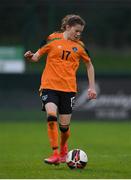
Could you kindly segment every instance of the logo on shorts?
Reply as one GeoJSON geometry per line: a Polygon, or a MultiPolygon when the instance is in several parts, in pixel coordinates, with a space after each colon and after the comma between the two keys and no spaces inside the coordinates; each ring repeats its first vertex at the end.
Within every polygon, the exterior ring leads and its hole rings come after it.
{"type": "Polygon", "coordinates": [[[78,49],[77,48],[77,47],[74,47],[72,48],[75,53],[78,49]]]}
{"type": "Polygon", "coordinates": [[[48,95],[43,95],[42,98],[43,102],[44,100],[45,102],[48,97],[48,95]]]}
{"type": "Polygon", "coordinates": [[[73,97],[71,99],[71,107],[73,108],[75,104],[75,99],[77,98],[73,97]]]}

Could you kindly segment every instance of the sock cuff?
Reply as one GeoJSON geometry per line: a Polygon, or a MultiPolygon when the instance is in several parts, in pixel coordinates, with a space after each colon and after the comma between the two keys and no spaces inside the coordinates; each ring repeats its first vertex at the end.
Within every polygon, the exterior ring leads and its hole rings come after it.
{"type": "Polygon", "coordinates": [[[59,127],[60,131],[64,133],[68,131],[69,127],[69,125],[63,125],[59,124],[59,127]]]}
{"type": "Polygon", "coordinates": [[[47,120],[48,122],[53,121],[57,121],[57,117],[53,115],[48,115],[47,120]]]}

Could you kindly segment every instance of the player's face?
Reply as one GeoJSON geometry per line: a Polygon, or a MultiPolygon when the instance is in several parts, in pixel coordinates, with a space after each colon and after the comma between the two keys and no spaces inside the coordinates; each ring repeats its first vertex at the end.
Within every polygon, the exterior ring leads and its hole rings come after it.
{"type": "Polygon", "coordinates": [[[79,24],[74,25],[76,26],[67,26],[68,38],[68,39],[75,40],[79,40],[81,35],[84,28],[85,27],[79,24]]]}

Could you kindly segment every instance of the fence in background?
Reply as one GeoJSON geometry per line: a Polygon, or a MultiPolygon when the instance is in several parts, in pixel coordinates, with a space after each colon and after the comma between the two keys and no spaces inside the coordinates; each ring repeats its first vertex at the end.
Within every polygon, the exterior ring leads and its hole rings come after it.
{"type": "MultiPolygon", "coordinates": [[[[0,0],[0,19],[1,25],[0,42],[0,46],[14,47],[18,45],[24,47],[24,51],[31,49],[32,51],[36,51],[38,49],[41,42],[46,36],[54,31],[59,30],[60,26],[61,19],[67,14],[74,13],[79,14],[86,20],[87,24],[83,33],[83,39],[86,45],[89,49],[90,54],[93,56],[93,60],[95,67],[96,73],[121,73],[125,74],[126,73],[130,74],[131,64],[130,62],[131,54],[130,48],[131,44],[131,28],[130,24],[131,20],[131,1],[127,0],[64,0],[31,0],[33,1],[19,0],[21,1],[15,0],[10,1],[8,0],[0,0]]],[[[39,61],[41,62],[36,65],[26,63],[26,72],[34,73],[35,72],[39,73],[42,72],[43,66],[43,61],[39,61]]],[[[80,74],[84,71],[81,67],[80,74]]]]}
{"type": "Polygon", "coordinates": [[[22,45],[20,44],[24,44],[25,48],[29,48],[38,47],[42,38],[43,38],[48,34],[59,29],[61,19],[67,14],[75,13],[81,15],[85,19],[87,23],[86,30],[83,37],[84,37],[86,43],[88,43],[91,45],[98,45],[103,47],[107,46],[119,48],[131,45],[131,28],[130,24],[131,20],[131,1],[127,0],[87,0],[83,0],[79,1],[73,0],[34,0],[30,1],[22,0],[21,1],[15,0],[11,1],[7,0],[0,0],[0,13],[1,31],[0,35],[1,41],[0,43],[8,44],[12,43],[22,45]]]}

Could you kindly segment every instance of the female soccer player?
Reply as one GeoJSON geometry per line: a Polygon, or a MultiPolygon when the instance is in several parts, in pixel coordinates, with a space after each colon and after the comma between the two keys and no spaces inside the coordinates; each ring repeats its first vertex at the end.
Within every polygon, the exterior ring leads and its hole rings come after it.
{"type": "Polygon", "coordinates": [[[91,60],[87,51],[84,45],[80,40],[81,35],[85,25],[85,21],[78,15],[68,15],[62,19],[61,30],[60,32],[54,32],[53,34],[49,35],[47,39],[47,43],[41,47],[38,51],[34,53],[28,50],[24,55],[27,60],[31,60],[33,62],[38,62],[42,55],[46,53],[47,55],[46,65],[42,75],[40,89],[41,97],[43,105],[43,109],[47,112],[47,123],[48,135],[50,143],[53,153],[50,157],[43,160],[47,163],[51,164],[55,164],[64,163],[66,160],[66,156],[68,152],[68,148],[67,141],[70,135],[70,130],[69,126],[72,113],[72,108],[74,103],[75,97],[77,91],[76,78],[76,72],[78,68],[80,59],[84,60],[87,70],[87,74],[89,82],[89,88],[87,92],[88,99],[95,99],[96,97],[95,83],[94,70],[91,60]],[[58,147],[58,129],[57,118],[58,118],[57,114],[59,114],[59,126],[61,134],[60,135],[60,153],[58,147]]]}

